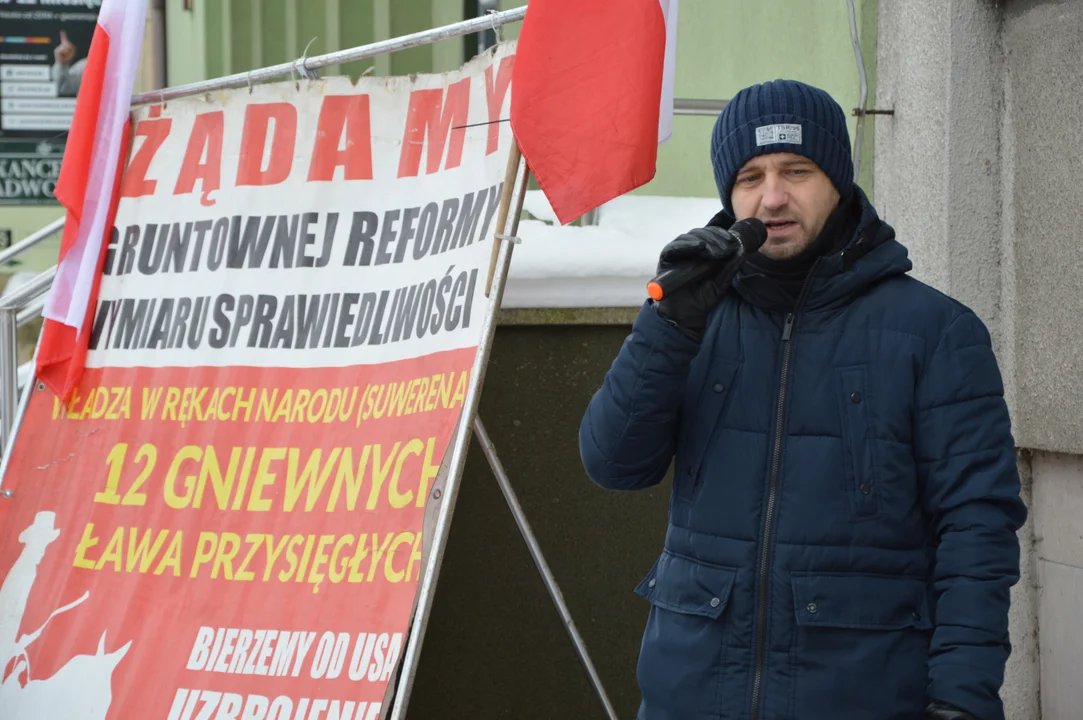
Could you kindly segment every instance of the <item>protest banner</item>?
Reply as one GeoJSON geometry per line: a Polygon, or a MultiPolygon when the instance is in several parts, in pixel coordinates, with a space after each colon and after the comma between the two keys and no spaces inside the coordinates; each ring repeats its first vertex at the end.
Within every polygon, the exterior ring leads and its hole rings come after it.
{"type": "Polygon", "coordinates": [[[425,512],[469,390],[481,334],[491,250],[513,142],[506,122],[513,44],[501,44],[454,72],[413,77],[302,79],[225,91],[138,108],[116,222],[108,243],[85,375],[65,404],[40,387],[30,395],[2,483],[16,500],[0,504],[0,701],[5,720],[114,718],[365,719],[383,717],[403,653],[423,567],[425,512]]]}

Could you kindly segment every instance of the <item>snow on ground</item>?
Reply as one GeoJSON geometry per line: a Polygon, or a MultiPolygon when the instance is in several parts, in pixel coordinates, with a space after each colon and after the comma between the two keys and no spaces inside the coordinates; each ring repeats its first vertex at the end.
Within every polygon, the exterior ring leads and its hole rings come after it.
{"type": "Polygon", "coordinates": [[[536,219],[520,220],[517,234],[523,242],[515,247],[502,307],[638,307],[646,297],[646,284],[655,272],[659,252],[666,243],[687,230],[705,225],[721,207],[718,199],[630,195],[618,197],[601,208],[597,226],[560,226],[542,191],[527,191],[523,209],[536,219]]]}

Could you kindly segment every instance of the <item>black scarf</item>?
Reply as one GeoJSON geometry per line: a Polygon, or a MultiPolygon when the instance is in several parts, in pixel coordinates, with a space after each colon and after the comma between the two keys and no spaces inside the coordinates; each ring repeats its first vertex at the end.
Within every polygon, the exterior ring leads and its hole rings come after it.
{"type": "Polygon", "coordinates": [[[856,200],[856,193],[852,192],[840,200],[839,204],[829,217],[816,240],[799,255],[781,260],[775,260],[758,253],[750,254],[745,262],[752,267],[754,272],[761,273],[795,302],[807,276],[815,261],[820,257],[832,254],[843,249],[855,232],[860,220],[860,205],[856,200]]]}

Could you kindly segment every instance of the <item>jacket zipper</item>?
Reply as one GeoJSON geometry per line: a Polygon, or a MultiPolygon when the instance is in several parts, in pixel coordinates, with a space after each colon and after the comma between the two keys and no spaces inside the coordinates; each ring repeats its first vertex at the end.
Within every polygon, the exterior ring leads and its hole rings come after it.
{"type": "Polygon", "coordinates": [[[758,569],[757,590],[757,617],[753,687],[750,718],[755,720],[759,719],[762,689],[762,679],[766,653],[765,649],[768,622],[767,615],[769,595],[769,571],[771,560],[771,549],[781,464],[782,439],[793,344],[791,337],[794,322],[803,302],[812,277],[819,263],[818,259],[809,271],[793,309],[786,317],[782,335],[783,349],[779,392],[776,407],[772,460],[767,503],[763,521],[762,543],[758,569]]]}

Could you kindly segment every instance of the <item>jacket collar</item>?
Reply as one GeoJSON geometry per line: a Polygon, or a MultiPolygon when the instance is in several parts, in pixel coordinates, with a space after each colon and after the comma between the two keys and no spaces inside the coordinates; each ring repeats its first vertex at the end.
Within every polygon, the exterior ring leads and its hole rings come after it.
{"type": "MultiPolygon", "coordinates": [[[[804,295],[802,310],[823,309],[847,304],[857,295],[884,279],[909,272],[913,268],[907,249],[896,239],[894,229],[880,218],[862,189],[855,185],[854,190],[860,209],[860,218],[849,241],[839,249],[818,259],[811,269],[804,295]]],[[[747,263],[742,265],[733,282],[734,288],[746,301],[768,310],[793,311],[793,301],[762,273],[747,263]]],[[[710,223],[728,229],[736,219],[724,209],[710,223]]]]}

